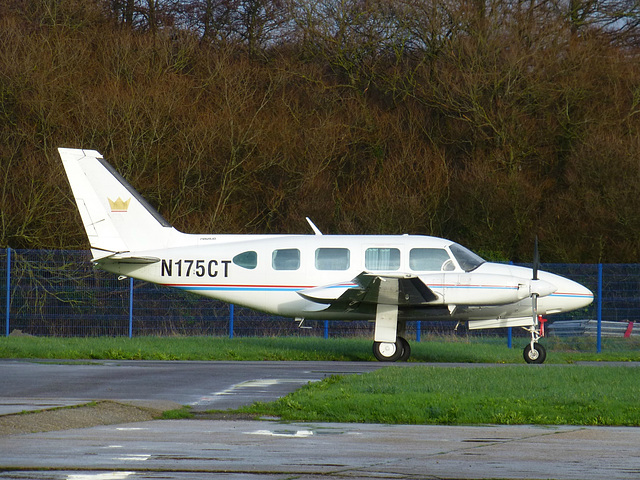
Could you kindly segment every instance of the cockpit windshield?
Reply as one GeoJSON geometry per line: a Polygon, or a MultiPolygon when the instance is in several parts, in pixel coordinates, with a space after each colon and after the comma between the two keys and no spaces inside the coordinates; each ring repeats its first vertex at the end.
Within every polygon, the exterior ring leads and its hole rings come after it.
{"type": "Polygon", "coordinates": [[[451,252],[454,256],[460,266],[465,272],[469,272],[477,268],[486,261],[476,254],[464,247],[458,244],[454,243],[449,248],[451,252]]]}

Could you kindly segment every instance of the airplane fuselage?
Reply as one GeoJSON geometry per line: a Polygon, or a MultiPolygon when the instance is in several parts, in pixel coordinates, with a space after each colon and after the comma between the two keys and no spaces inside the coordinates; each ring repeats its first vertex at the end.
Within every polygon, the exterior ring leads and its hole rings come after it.
{"type": "MultiPolygon", "coordinates": [[[[386,276],[418,277],[438,297],[421,305],[399,305],[400,320],[473,320],[530,317],[531,306],[529,285],[532,274],[532,269],[510,265],[485,262],[464,248],[448,240],[425,236],[261,235],[257,236],[245,235],[186,235],[193,244],[135,253],[139,257],[149,257],[149,263],[127,263],[106,258],[97,262],[99,267],[110,272],[172,287],[277,315],[314,319],[373,320],[376,314],[375,309],[358,308],[351,311],[336,311],[326,307],[338,294],[357,286],[349,281],[363,272],[386,276]],[[304,297],[301,293],[312,295],[314,301],[304,297]]],[[[540,297],[537,307],[541,315],[572,310],[589,304],[593,297],[591,292],[581,285],[563,277],[540,271],[539,279],[556,287],[553,292],[540,297]]]]}

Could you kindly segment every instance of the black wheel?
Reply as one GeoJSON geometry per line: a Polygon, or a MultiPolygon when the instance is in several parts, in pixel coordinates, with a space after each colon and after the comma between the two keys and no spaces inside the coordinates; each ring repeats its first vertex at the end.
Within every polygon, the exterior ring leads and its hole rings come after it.
{"type": "Polygon", "coordinates": [[[398,341],[399,341],[402,347],[402,351],[401,355],[398,360],[399,361],[407,361],[410,357],[411,353],[411,349],[410,345],[408,341],[402,337],[398,337],[398,341]]]}
{"type": "Polygon", "coordinates": [[[402,343],[397,339],[395,343],[387,342],[373,342],[373,353],[377,360],[384,362],[394,362],[398,360],[402,355],[403,351],[402,343]]]}
{"type": "Polygon", "coordinates": [[[538,343],[534,343],[534,349],[531,348],[531,344],[529,344],[524,348],[523,355],[525,361],[530,364],[541,364],[545,361],[546,357],[546,351],[544,347],[538,343]]]}

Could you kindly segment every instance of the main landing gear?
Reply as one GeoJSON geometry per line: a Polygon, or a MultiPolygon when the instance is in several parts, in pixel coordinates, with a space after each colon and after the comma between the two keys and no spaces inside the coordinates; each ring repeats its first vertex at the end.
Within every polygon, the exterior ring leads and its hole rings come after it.
{"type": "Polygon", "coordinates": [[[406,361],[410,357],[411,349],[407,340],[398,336],[395,343],[385,342],[373,342],[373,353],[377,360],[384,362],[406,361]]]}

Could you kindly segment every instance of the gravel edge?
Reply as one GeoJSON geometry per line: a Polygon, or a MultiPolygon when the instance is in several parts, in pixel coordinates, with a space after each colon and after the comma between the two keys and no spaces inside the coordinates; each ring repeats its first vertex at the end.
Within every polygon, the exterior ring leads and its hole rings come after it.
{"type": "Polygon", "coordinates": [[[102,400],[77,406],[60,408],[0,416],[0,436],[45,432],[83,428],[87,428],[102,425],[122,424],[148,421],[161,418],[163,411],[181,408],[181,405],[165,402],[152,403],[148,402],[123,402],[108,400],[102,400]]]}

